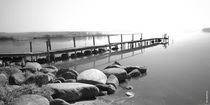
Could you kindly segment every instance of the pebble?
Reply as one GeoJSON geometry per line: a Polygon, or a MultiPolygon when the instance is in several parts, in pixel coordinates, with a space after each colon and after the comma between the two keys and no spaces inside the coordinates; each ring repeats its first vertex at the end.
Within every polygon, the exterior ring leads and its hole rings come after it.
{"type": "Polygon", "coordinates": [[[134,97],[134,93],[132,92],[127,92],[124,94],[130,98],[134,97]]]}
{"type": "Polygon", "coordinates": [[[125,88],[128,90],[134,89],[133,88],[133,86],[130,85],[125,88]]]}

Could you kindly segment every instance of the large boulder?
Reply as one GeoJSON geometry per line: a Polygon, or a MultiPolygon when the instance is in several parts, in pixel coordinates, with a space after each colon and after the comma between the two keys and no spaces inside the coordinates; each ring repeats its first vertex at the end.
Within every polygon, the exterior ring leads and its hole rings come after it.
{"type": "Polygon", "coordinates": [[[137,77],[141,75],[141,72],[137,69],[135,69],[129,73],[127,74],[131,77],[137,77]]]}
{"type": "Polygon", "coordinates": [[[59,98],[64,100],[68,102],[76,101],[77,100],[88,99],[93,98],[98,95],[99,91],[99,90],[96,86],[88,84],[80,83],[51,83],[53,84],[48,84],[49,87],[53,89],[55,93],[52,95],[54,99],[55,98],[59,98]]]}
{"type": "Polygon", "coordinates": [[[36,70],[39,71],[40,71],[40,70],[42,67],[39,63],[35,62],[27,62],[25,67],[27,68],[31,68],[36,70]]]}
{"type": "Polygon", "coordinates": [[[107,68],[109,69],[104,69],[103,71],[107,76],[114,75],[118,78],[119,82],[121,82],[125,81],[128,77],[127,73],[124,69],[120,68],[107,68]]]}
{"type": "Polygon", "coordinates": [[[26,79],[25,76],[25,74],[21,72],[17,73],[16,73],[10,76],[9,79],[9,84],[12,85],[20,85],[24,83],[26,79]]]}
{"type": "Polygon", "coordinates": [[[51,101],[50,100],[50,105],[71,105],[69,103],[62,99],[56,98],[58,99],[55,99],[51,101]]]}
{"type": "Polygon", "coordinates": [[[39,95],[23,95],[18,98],[14,99],[14,101],[12,105],[49,105],[49,101],[44,97],[39,95]]]}
{"type": "Polygon", "coordinates": [[[101,71],[97,69],[90,69],[86,70],[80,73],[77,78],[77,81],[80,82],[92,84],[96,84],[100,83],[105,84],[107,79],[107,76],[101,71]]]}

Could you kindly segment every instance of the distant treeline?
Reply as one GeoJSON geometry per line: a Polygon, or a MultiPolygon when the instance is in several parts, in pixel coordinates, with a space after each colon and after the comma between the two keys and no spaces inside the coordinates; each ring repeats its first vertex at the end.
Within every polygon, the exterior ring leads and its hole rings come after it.
{"type": "Polygon", "coordinates": [[[204,32],[210,32],[210,28],[205,28],[201,30],[204,32]]]}
{"type": "Polygon", "coordinates": [[[2,41],[3,40],[14,40],[16,39],[12,37],[0,36],[0,40],[2,41]]]}

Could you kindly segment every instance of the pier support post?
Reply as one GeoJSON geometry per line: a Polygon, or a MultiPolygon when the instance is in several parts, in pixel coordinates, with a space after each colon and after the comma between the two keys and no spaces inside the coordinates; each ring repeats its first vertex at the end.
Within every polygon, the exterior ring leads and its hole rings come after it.
{"type": "Polygon", "coordinates": [[[122,45],[123,47],[122,41],[123,43],[123,35],[121,33],[121,49],[123,48],[122,45]]]}
{"type": "MultiPolygon", "coordinates": [[[[32,48],[33,50],[32,46],[32,42],[30,40],[30,51],[32,54],[32,48]]],[[[33,57],[32,55],[31,58],[31,62],[33,58],[33,57]]]]}
{"type": "Polygon", "coordinates": [[[95,46],[95,36],[93,36],[93,46],[95,46]]]}
{"type": "Polygon", "coordinates": [[[48,40],[49,50],[52,50],[51,43],[51,41],[49,37],[48,40]]]}
{"type": "Polygon", "coordinates": [[[74,36],[73,39],[74,49],[76,47],[76,43],[75,38],[74,36]]]}
{"type": "Polygon", "coordinates": [[[49,43],[50,42],[46,41],[47,54],[46,58],[48,63],[49,61],[50,63],[50,56],[49,47],[49,43]]]}
{"type": "Polygon", "coordinates": [[[110,52],[111,50],[110,40],[110,36],[108,34],[108,41],[110,52]]]}

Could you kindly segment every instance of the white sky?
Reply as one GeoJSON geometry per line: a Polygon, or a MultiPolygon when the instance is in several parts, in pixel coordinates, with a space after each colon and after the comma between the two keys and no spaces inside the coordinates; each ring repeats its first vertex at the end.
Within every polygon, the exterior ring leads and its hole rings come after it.
{"type": "Polygon", "coordinates": [[[0,32],[18,32],[41,31],[125,31],[133,31],[137,32],[156,31],[162,32],[173,31],[187,30],[200,29],[210,26],[210,0],[0,0],[0,32]]]}

